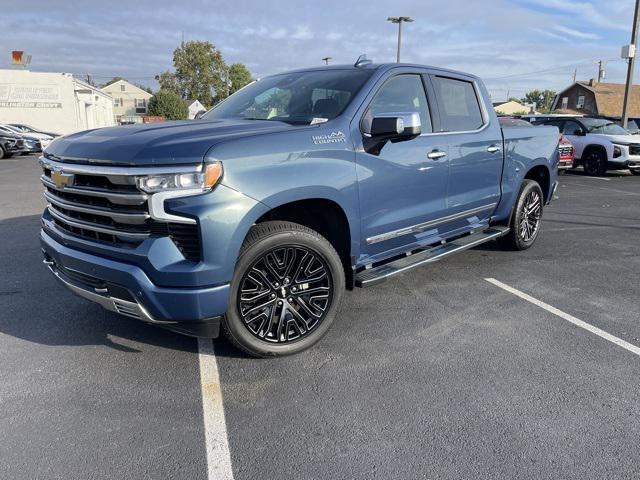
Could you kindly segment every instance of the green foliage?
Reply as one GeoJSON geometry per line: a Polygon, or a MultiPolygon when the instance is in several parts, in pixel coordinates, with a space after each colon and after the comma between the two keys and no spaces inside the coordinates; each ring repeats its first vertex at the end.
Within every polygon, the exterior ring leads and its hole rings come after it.
{"type": "Polygon", "coordinates": [[[548,113],[550,112],[555,98],[557,94],[557,92],[550,90],[544,90],[542,91],[537,89],[529,92],[525,94],[525,96],[522,100],[523,103],[535,103],[539,112],[543,113],[548,113]]]}
{"type": "Polygon", "coordinates": [[[197,99],[207,107],[210,107],[213,103],[227,97],[229,92],[228,79],[228,69],[220,52],[213,44],[207,41],[187,41],[174,50],[173,58],[176,80],[179,86],[182,99],[197,99]]]}
{"type": "Polygon", "coordinates": [[[232,94],[246,85],[252,81],[251,74],[245,65],[240,63],[234,63],[229,68],[229,80],[231,85],[229,94],[232,94]]]}
{"type": "Polygon", "coordinates": [[[164,90],[160,89],[149,101],[148,106],[149,115],[163,116],[170,120],[177,120],[186,119],[188,115],[188,108],[186,104],[178,94],[172,91],[164,90]]]}
{"type": "Polygon", "coordinates": [[[160,90],[176,92],[183,100],[193,100],[197,99],[208,108],[222,100],[251,81],[251,74],[243,64],[237,63],[228,68],[220,51],[211,43],[207,41],[190,41],[181,43],[174,51],[173,58],[175,72],[165,71],[155,77],[160,85],[160,90]]]}
{"type": "Polygon", "coordinates": [[[155,77],[160,85],[160,90],[169,91],[173,92],[181,96],[181,88],[178,82],[175,74],[169,71],[165,71],[155,77]]]}

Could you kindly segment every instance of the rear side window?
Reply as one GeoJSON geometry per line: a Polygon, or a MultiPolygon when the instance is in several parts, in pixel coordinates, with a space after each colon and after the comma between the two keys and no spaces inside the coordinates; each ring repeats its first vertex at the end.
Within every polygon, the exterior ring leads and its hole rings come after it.
{"type": "Polygon", "coordinates": [[[381,114],[402,113],[419,113],[421,122],[421,131],[424,133],[432,132],[432,128],[428,105],[423,83],[421,77],[415,74],[403,74],[392,78],[386,82],[376,95],[363,119],[364,124],[370,126],[370,123],[374,117],[381,114]]]}
{"type": "Polygon", "coordinates": [[[471,82],[443,77],[435,76],[433,80],[435,90],[438,97],[442,130],[450,132],[476,130],[482,127],[484,122],[475,89],[471,82]]]}

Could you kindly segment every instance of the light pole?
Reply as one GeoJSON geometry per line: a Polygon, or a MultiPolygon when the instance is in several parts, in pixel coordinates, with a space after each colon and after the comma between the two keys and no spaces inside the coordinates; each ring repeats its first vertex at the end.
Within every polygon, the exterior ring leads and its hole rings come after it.
{"type": "Polygon", "coordinates": [[[401,44],[402,26],[402,22],[411,22],[415,21],[410,17],[404,16],[399,17],[388,17],[387,20],[394,24],[398,24],[398,30],[397,53],[397,63],[401,62],[400,61],[401,44]]]}
{"type": "MultiPolygon", "coordinates": [[[[622,122],[622,127],[627,129],[628,123],[630,100],[632,90],[636,56],[634,51],[632,56],[630,54],[626,83],[623,105],[622,122]]],[[[640,0],[636,0],[635,10],[631,38],[631,45],[634,45],[633,50],[637,50],[637,39],[640,20],[640,0]]]]}
{"type": "Polygon", "coordinates": [[[330,60],[333,58],[328,56],[321,59],[325,62],[325,65],[328,65],[330,60]]]}

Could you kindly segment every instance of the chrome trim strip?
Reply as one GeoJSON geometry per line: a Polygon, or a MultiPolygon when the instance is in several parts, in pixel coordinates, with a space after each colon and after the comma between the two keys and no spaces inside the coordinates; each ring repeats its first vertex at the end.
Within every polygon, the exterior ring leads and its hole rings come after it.
{"type": "Polygon", "coordinates": [[[112,235],[133,240],[143,240],[149,237],[150,233],[138,233],[126,232],[103,227],[87,222],[81,221],[65,215],[57,211],[49,204],[48,209],[49,213],[55,218],[74,227],[112,235]]]}
{"type": "Polygon", "coordinates": [[[55,263],[50,261],[44,261],[44,262],[57,279],[61,282],[70,290],[74,293],[90,301],[97,303],[107,310],[134,318],[136,319],[158,324],[171,324],[177,322],[155,320],[147,311],[143,306],[136,302],[132,302],[125,300],[95,293],[77,286],[63,278],[55,267],[55,263]]]}
{"type": "Polygon", "coordinates": [[[430,221],[399,229],[389,232],[373,236],[366,239],[367,244],[373,244],[392,239],[397,237],[415,233],[419,233],[431,227],[461,219],[485,211],[493,209],[498,205],[495,202],[494,203],[461,212],[436,219],[430,221]]]}
{"type": "Polygon", "coordinates": [[[117,176],[127,176],[161,174],[168,173],[182,173],[201,172],[203,165],[199,164],[146,167],[138,167],[134,166],[128,167],[123,167],[96,165],[74,164],[55,161],[41,156],[38,161],[43,167],[51,169],[62,169],[66,172],[71,173],[94,175],[117,176]]]}
{"type": "Polygon", "coordinates": [[[75,187],[69,187],[59,188],[50,180],[45,175],[41,175],[41,181],[45,186],[61,192],[65,192],[97,197],[106,198],[113,203],[121,205],[141,205],[148,199],[148,195],[141,192],[129,194],[123,193],[116,193],[100,189],[87,189],[75,187]]]}
{"type": "Polygon", "coordinates": [[[196,220],[192,218],[170,214],[164,210],[164,203],[167,199],[184,197],[206,193],[201,189],[190,189],[188,190],[179,190],[153,193],[149,198],[149,212],[152,218],[156,220],[188,224],[197,224],[196,220]]]}
{"type": "Polygon", "coordinates": [[[59,206],[66,209],[79,212],[92,214],[109,217],[122,223],[137,224],[144,224],[146,220],[150,218],[150,215],[143,213],[121,213],[110,210],[99,208],[93,208],[74,202],[59,199],[47,191],[45,191],[44,196],[47,201],[55,206],[59,206]]]}

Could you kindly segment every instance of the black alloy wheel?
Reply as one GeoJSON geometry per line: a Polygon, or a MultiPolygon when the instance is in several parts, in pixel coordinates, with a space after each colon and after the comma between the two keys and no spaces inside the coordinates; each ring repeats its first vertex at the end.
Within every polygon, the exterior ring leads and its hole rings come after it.
{"type": "Polygon", "coordinates": [[[541,187],[535,180],[525,178],[509,222],[509,232],[499,240],[503,247],[512,250],[524,250],[530,248],[534,243],[539,235],[544,204],[544,196],[541,187]]]}
{"type": "Polygon", "coordinates": [[[247,235],[240,252],[231,284],[229,304],[222,326],[226,336],[236,347],[253,356],[262,357],[289,355],[309,348],[324,336],[334,321],[345,286],[345,271],[340,257],[331,243],[316,231],[296,223],[281,221],[266,221],[253,226],[247,235]]]}
{"type": "Polygon", "coordinates": [[[332,295],[332,280],[326,264],[318,254],[301,245],[284,245],[270,250],[260,256],[243,276],[240,285],[240,294],[238,298],[238,310],[247,329],[260,340],[273,343],[284,344],[297,341],[309,334],[324,320],[332,295]]]}
{"type": "Polygon", "coordinates": [[[586,153],[583,163],[585,173],[590,176],[602,176],[606,174],[607,166],[607,159],[605,155],[600,150],[592,149],[586,153]]]}
{"type": "Polygon", "coordinates": [[[540,193],[536,190],[532,190],[527,195],[522,205],[522,211],[520,216],[519,231],[520,236],[524,242],[530,242],[538,233],[542,212],[542,199],[540,193]]]}

